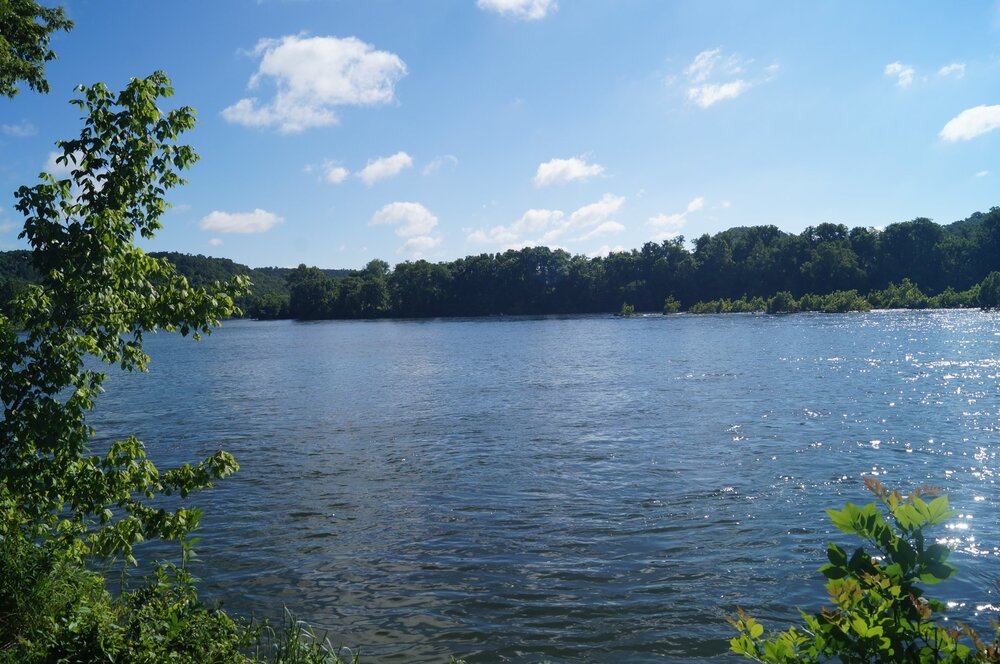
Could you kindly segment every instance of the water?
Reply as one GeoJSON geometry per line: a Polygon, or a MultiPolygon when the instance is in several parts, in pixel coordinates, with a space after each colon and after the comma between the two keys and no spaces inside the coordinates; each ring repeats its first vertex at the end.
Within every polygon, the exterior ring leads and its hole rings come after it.
{"type": "Polygon", "coordinates": [[[475,661],[706,661],[720,658],[732,633],[722,619],[740,605],[776,628],[796,618],[795,606],[816,610],[825,596],[818,573],[827,541],[855,542],[831,528],[822,509],[870,501],[860,478],[870,475],[902,490],[927,482],[943,486],[962,516],[937,534],[951,542],[960,575],[930,592],[953,602],[956,616],[983,626],[996,615],[1000,546],[996,451],[1000,438],[1000,318],[979,312],[933,311],[834,315],[611,317],[302,323],[233,321],[203,343],[157,334],[146,342],[153,359],[151,374],[112,378],[93,422],[102,436],[140,435],[161,467],[199,458],[221,447],[235,454],[243,469],[195,501],[206,510],[200,552],[204,594],[239,612],[278,617],[285,605],[373,662],[444,662],[450,652],[475,661]]]}

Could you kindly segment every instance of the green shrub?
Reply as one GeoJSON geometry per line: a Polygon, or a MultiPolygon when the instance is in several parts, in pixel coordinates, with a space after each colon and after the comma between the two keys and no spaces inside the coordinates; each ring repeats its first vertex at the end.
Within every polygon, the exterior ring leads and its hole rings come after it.
{"type": "Polygon", "coordinates": [[[979,292],[978,284],[964,291],[955,291],[951,286],[939,294],[930,298],[928,306],[932,308],[966,308],[978,306],[979,292]]]}
{"type": "Polygon", "coordinates": [[[978,302],[979,306],[984,310],[1000,308],[1000,272],[993,271],[979,283],[978,302]]]}
{"type": "Polygon", "coordinates": [[[776,313],[793,313],[799,311],[799,305],[789,291],[782,291],[777,293],[768,300],[767,305],[767,313],[775,314],[776,313]]]}
{"type": "Polygon", "coordinates": [[[764,627],[740,609],[736,619],[727,619],[740,633],[730,641],[732,651],[759,662],[784,663],[803,662],[879,663],[940,662],[957,663],[999,662],[997,643],[985,645],[971,629],[957,629],[941,624],[938,618],[946,611],[943,602],[925,596],[920,584],[934,584],[953,576],[957,569],[947,562],[951,549],[925,536],[927,528],[941,524],[952,515],[946,496],[930,486],[904,496],[883,486],[879,481],[865,478],[866,487],[880,499],[882,510],[876,502],[860,507],[848,502],[842,510],[827,510],[832,522],[842,532],[860,537],[869,548],[859,547],[851,554],[833,542],[827,548],[828,563],[819,570],[828,580],[826,588],[833,606],[813,614],[801,613],[805,625],[764,637],[764,627]]]}

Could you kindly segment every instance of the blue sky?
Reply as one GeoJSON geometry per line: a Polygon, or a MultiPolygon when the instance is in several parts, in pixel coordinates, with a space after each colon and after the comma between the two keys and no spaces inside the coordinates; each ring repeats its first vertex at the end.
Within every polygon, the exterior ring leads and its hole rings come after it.
{"type": "Polygon", "coordinates": [[[51,95],[23,92],[13,100],[0,100],[0,250],[22,247],[12,192],[47,167],[56,140],[77,134],[80,114],[67,103],[75,84],[103,81],[114,88],[161,68],[172,78],[177,93],[170,104],[195,106],[201,124],[187,138],[203,159],[187,174],[191,184],[173,192],[164,230],[146,248],[224,256],[252,266],[310,264],[325,267],[360,267],[372,258],[444,260],[538,243],[592,255],[683,234],[689,239],[739,225],[773,224],[792,233],[823,221],[875,227],[924,215],[944,224],[1000,203],[1000,2],[669,2],[665,0],[222,0],[200,1],[66,0],[75,29],[53,39],[59,59],[48,66],[51,95]]]}

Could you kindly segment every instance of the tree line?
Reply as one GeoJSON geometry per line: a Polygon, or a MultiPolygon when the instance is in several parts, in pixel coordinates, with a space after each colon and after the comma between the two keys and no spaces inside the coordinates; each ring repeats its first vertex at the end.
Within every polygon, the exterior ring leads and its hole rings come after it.
{"type": "Polygon", "coordinates": [[[770,225],[735,228],[698,237],[689,247],[683,236],[602,257],[573,256],[564,250],[536,247],[470,256],[449,262],[407,261],[392,268],[383,260],[372,260],[365,268],[332,278],[316,268],[301,265],[287,275],[287,300],[277,294],[251,302],[247,312],[254,317],[309,319],[516,315],[613,312],[626,303],[638,311],[698,310],[699,303],[755,301],[766,303],[751,310],[767,310],[767,302],[777,294],[815,310],[854,308],[877,307],[978,306],[976,286],[990,273],[1000,268],[1000,206],[977,214],[944,227],[923,217],[877,229],[823,223],[793,235],[770,225]]]}
{"type": "MultiPolygon", "coordinates": [[[[781,310],[825,310],[980,306],[977,285],[990,273],[1000,269],[1000,207],[945,226],[921,218],[876,229],[823,223],[793,235],[770,225],[733,228],[687,242],[681,237],[595,258],[541,246],[475,255],[448,262],[406,261],[391,268],[387,262],[375,259],[359,270],[333,270],[310,267],[253,269],[230,260],[170,252],[152,254],[170,260],[196,288],[244,274],[254,283],[253,292],[236,302],[247,317],[311,319],[517,315],[614,312],[627,303],[637,311],[723,312],[781,310]],[[768,303],[782,293],[777,305],[768,303]]],[[[0,252],[0,303],[25,284],[37,280],[28,252],[0,252]]]]}

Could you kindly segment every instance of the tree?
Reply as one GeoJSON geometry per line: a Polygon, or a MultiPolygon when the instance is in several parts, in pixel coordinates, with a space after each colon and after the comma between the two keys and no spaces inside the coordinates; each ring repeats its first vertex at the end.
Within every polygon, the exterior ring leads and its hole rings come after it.
{"type": "Polygon", "coordinates": [[[58,30],[69,31],[73,26],[73,22],[66,18],[63,7],[47,8],[32,0],[0,0],[0,95],[14,97],[19,93],[18,82],[23,81],[34,91],[46,93],[50,90],[45,77],[45,63],[55,59],[57,55],[48,47],[52,33],[58,30]]]}
{"type": "Polygon", "coordinates": [[[77,139],[59,142],[59,162],[73,167],[69,178],[61,180],[44,173],[39,184],[16,191],[16,209],[26,217],[22,236],[31,245],[33,267],[42,277],[13,300],[13,317],[0,317],[0,398],[4,409],[0,427],[0,534],[45,539],[73,561],[88,555],[132,557],[133,544],[150,537],[182,538],[196,526],[200,511],[182,506],[172,510],[155,506],[156,495],[187,495],[236,470],[234,458],[221,451],[202,462],[160,472],[146,456],[142,443],[132,437],[112,443],[103,454],[94,453],[87,417],[106,375],[88,367],[88,357],[127,370],[145,370],[149,359],[142,351],[143,334],[160,328],[198,337],[219,324],[219,319],[236,313],[232,299],[248,286],[244,276],[209,290],[192,288],[167,260],[150,257],[132,243],[136,234],[150,239],[161,226],[159,219],[167,207],[163,194],[184,182],[178,174],[198,158],[190,147],[176,143],[179,135],[195,126],[194,111],[188,107],[162,112],[156,102],[173,94],[166,76],[159,71],[144,79],[133,79],[121,93],[113,94],[102,84],[78,88],[81,98],[73,101],[85,114],[85,124],[77,139]],[[23,329],[16,334],[12,320],[23,329]]]}

